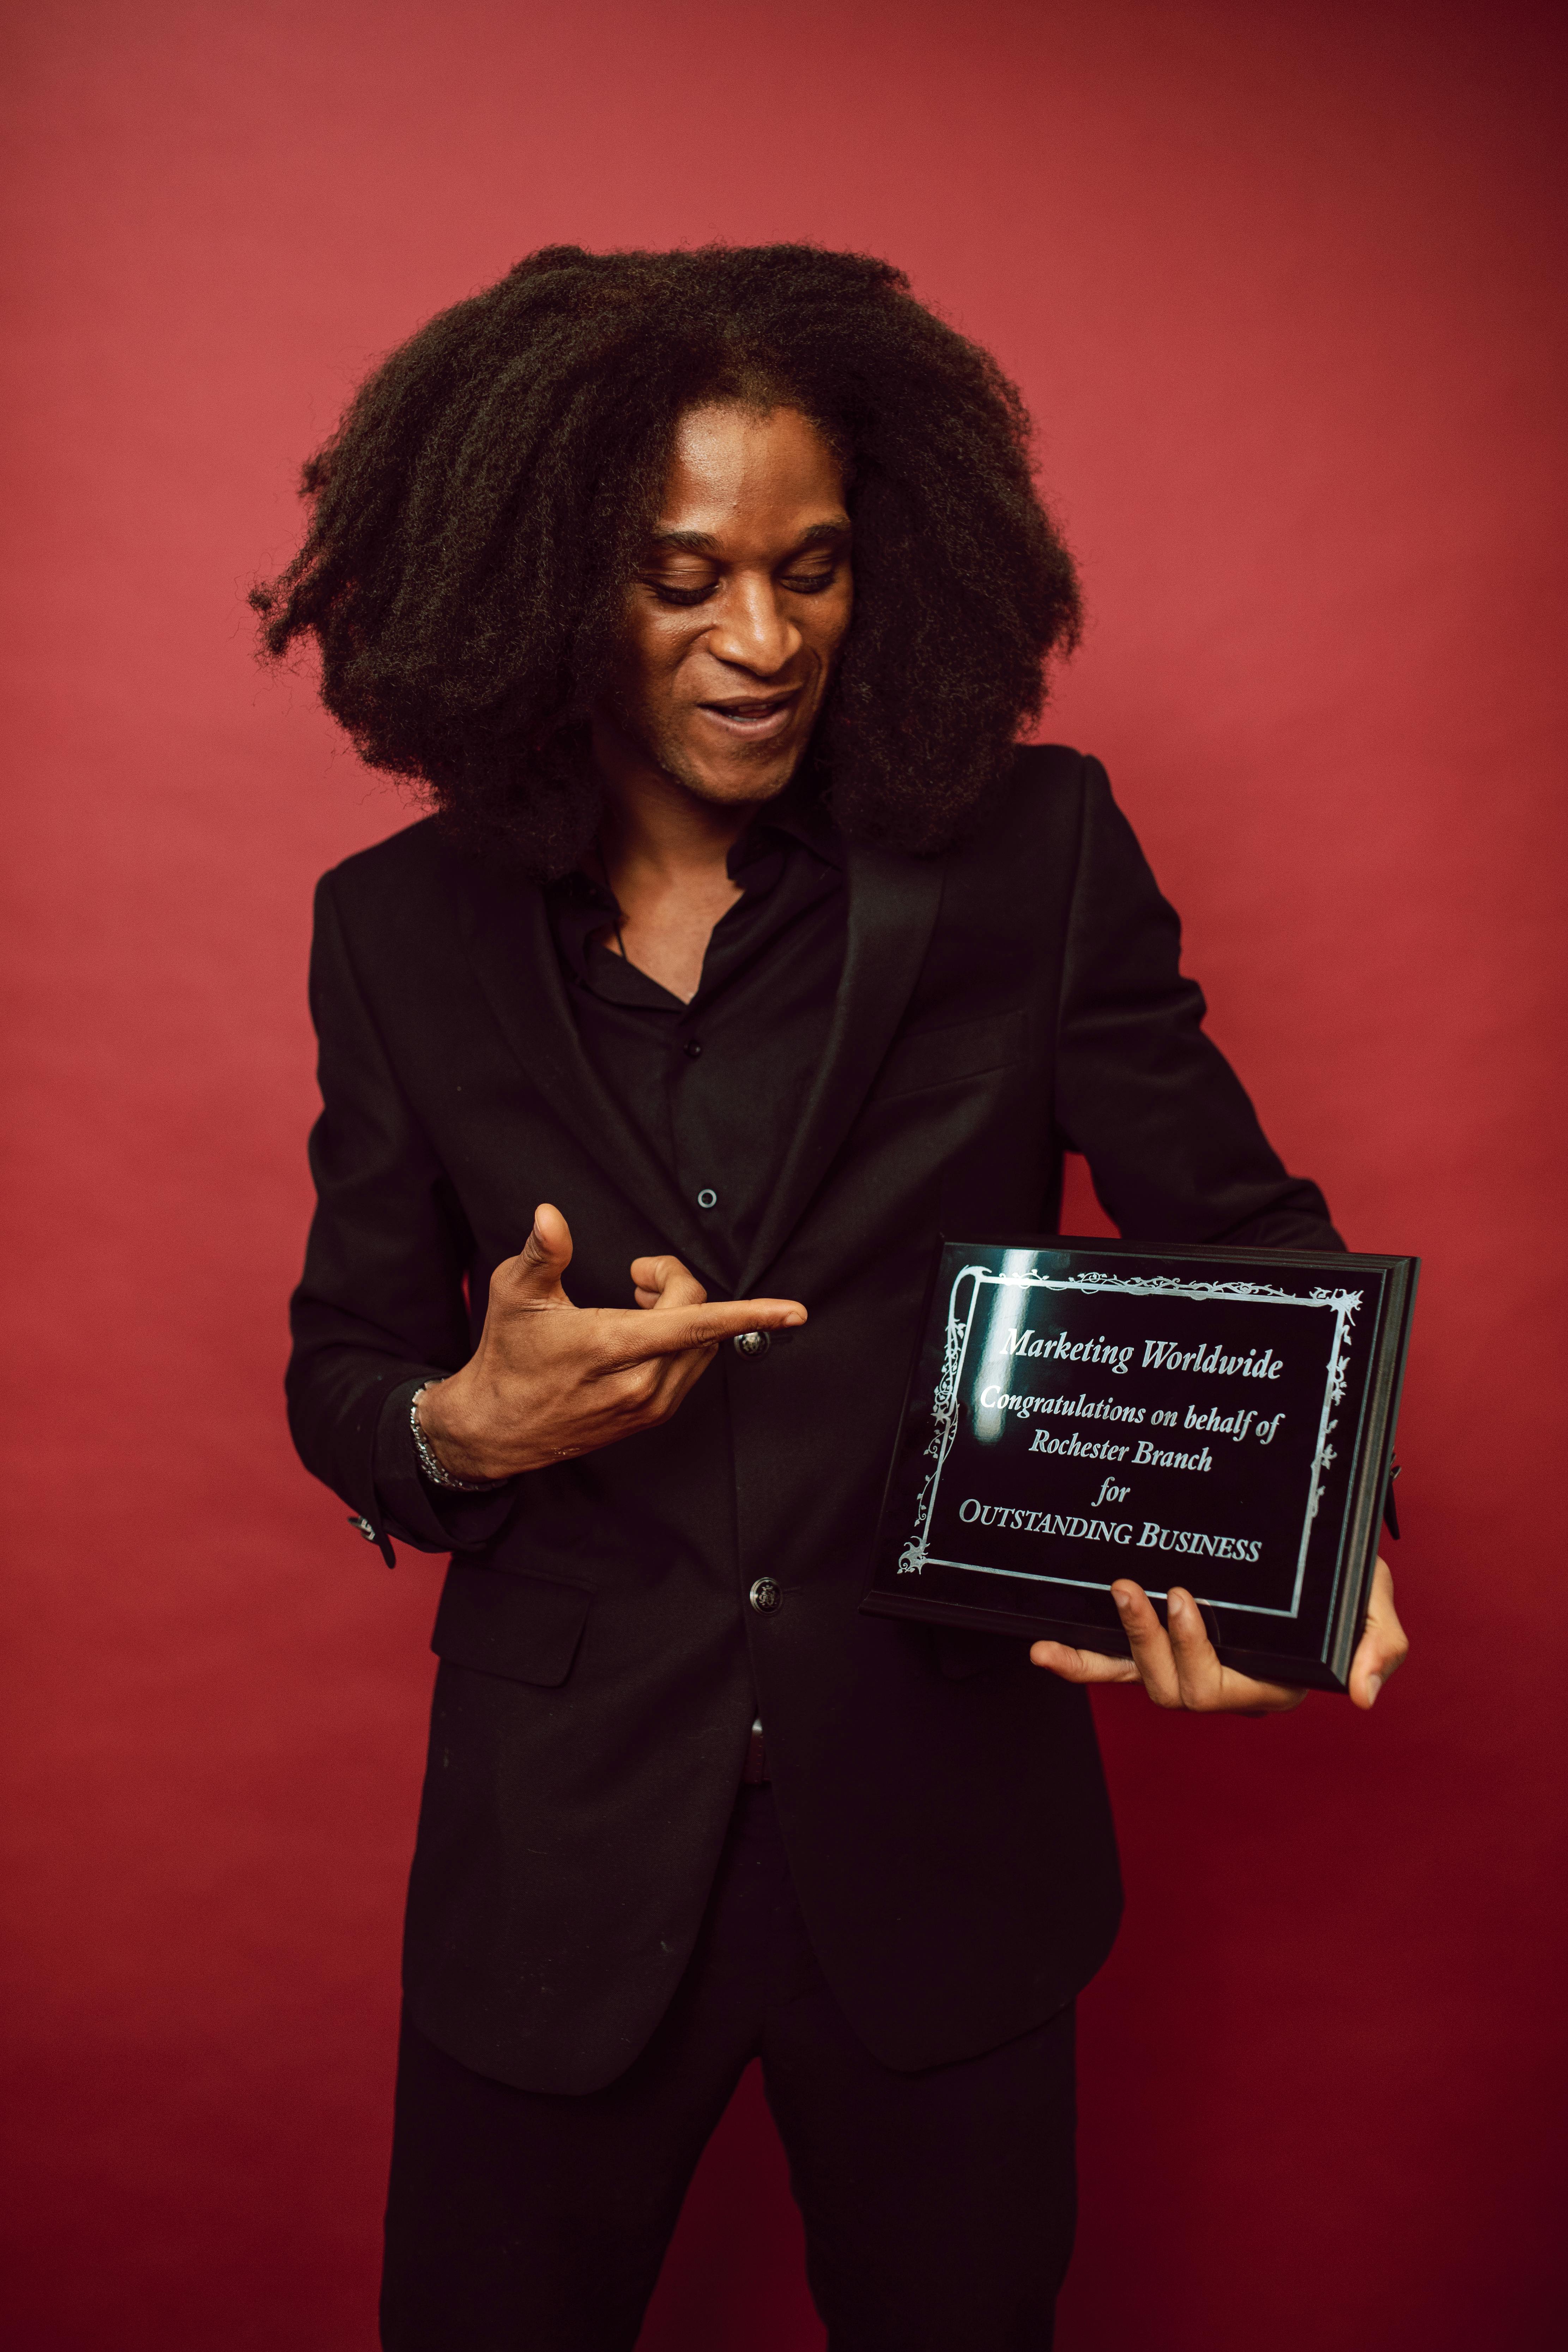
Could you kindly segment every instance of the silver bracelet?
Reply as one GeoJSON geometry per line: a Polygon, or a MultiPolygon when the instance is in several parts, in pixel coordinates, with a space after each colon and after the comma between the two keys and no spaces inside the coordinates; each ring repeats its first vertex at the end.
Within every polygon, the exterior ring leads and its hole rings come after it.
{"type": "Polygon", "coordinates": [[[509,1482],[505,1480],[468,1480],[452,1474],[439,1461],[422,1428],[417,1412],[418,1401],[426,1389],[435,1383],[425,1381],[414,1391],[410,1406],[410,1427],[421,1471],[429,1483],[439,1489],[461,1493],[488,1493],[509,1482]]]}

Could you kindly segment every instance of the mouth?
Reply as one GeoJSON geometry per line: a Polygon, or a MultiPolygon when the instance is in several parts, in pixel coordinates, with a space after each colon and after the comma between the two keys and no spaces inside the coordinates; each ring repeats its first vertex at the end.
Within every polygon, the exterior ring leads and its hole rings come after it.
{"type": "Polygon", "coordinates": [[[783,732],[800,704],[804,689],[797,688],[772,695],[707,700],[697,706],[729,735],[745,740],[763,739],[783,732]]]}

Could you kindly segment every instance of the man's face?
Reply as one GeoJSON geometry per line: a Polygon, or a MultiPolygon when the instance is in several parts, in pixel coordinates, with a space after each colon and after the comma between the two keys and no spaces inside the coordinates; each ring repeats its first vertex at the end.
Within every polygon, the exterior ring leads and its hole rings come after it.
{"type": "Polygon", "coordinates": [[[704,801],[737,804],[764,801],[783,789],[800,761],[821,708],[851,610],[850,531],[840,467],[818,432],[800,412],[784,406],[767,413],[724,402],[693,408],[680,419],[659,511],[629,592],[623,656],[614,692],[595,720],[600,761],[612,776],[629,755],[647,762],[704,801]]]}

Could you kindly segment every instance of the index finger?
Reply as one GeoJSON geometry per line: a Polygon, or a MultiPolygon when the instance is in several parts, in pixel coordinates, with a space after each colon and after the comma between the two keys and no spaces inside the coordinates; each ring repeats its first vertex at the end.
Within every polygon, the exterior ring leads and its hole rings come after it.
{"type": "Polygon", "coordinates": [[[656,1307],[626,1314],[626,1349],[620,1360],[629,1363],[715,1346],[743,1332],[796,1328],[807,1320],[806,1309],[798,1302],[776,1298],[712,1304],[688,1311],[656,1307]]]}
{"type": "Polygon", "coordinates": [[[1183,1705],[1193,1709],[1213,1708],[1218,1702],[1224,1672],[1194,1599],[1183,1588],[1173,1586],[1167,1593],[1167,1619],[1172,1653],[1183,1705]]]}
{"type": "Polygon", "coordinates": [[[1194,1711],[1260,1714],[1289,1711],[1303,1702],[1305,1690],[1253,1678],[1220,1662],[1195,1600],[1184,1588],[1171,1589],[1166,1601],[1172,1645],[1184,1706],[1194,1711]]]}
{"type": "Polygon", "coordinates": [[[1111,1595],[1130,1643],[1132,1661],[1148,1694],[1154,1703],[1167,1708],[1182,1705],[1182,1692],[1169,1635],[1143,1589],[1131,1579],[1118,1579],[1111,1586],[1111,1595]]]}

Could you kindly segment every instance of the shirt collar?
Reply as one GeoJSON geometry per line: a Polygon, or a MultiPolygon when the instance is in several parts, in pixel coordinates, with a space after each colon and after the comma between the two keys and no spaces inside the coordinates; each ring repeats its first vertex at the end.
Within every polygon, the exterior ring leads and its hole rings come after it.
{"type": "MultiPolygon", "coordinates": [[[[764,896],[775,887],[789,858],[804,850],[827,868],[843,870],[844,845],[819,790],[811,780],[797,778],[757,815],[734,843],[726,860],[729,873],[749,898],[764,896]]],[[[557,942],[571,978],[581,983],[586,981],[591,940],[617,912],[614,897],[603,879],[578,868],[545,886],[557,942]]],[[[679,1002],[617,956],[596,959],[596,987],[603,981],[616,996],[644,1002],[649,992],[668,1004],[679,1002]]]]}
{"type": "Polygon", "coordinates": [[[844,845],[823,795],[818,779],[810,771],[797,775],[775,800],[767,803],[731,850],[729,862],[731,877],[739,880],[749,842],[772,831],[804,845],[823,861],[841,870],[844,861],[844,845]]]}

